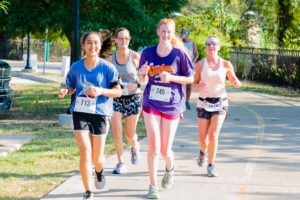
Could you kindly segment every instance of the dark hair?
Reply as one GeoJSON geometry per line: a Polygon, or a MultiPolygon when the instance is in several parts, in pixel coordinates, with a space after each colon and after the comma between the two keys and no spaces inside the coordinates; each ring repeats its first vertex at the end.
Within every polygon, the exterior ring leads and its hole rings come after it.
{"type": "Polygon", "coordinates": [[[129,34],[130,36],[130,31],[126,28],[124,27],[119,28],[116,32],[115,35],[116,39],[118,37],[118,33],[122,31],[127,31],[129,34]]]}
{"type": "Polygon", "coordinates": [[[101,43],[101,40],[102,42],[101,37],[98,32],[92,31],[88,31],[90,32],[85,32],[82,37],[82,43],[83,45],[89,35],[92,34],[98,35],[98,36],[100,40],[101,43]]]}
{"type": "Polygon", "coordinates": [[[99,56],[102,58],[106,58],[111,55],[111,50],[114,44],[113,36],[111,32],[107,29],[103,30],[104,29],[100,29],[99,32],[98,32],[101,38],[102,44],[101,49],[99,53],[99,56]]]}

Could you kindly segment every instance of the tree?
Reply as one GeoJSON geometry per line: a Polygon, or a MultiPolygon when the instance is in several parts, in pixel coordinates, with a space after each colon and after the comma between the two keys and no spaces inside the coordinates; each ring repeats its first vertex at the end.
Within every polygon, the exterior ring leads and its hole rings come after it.
{"type": "MultiPolygon", "coordinates": [[[[120,27],[125,26],[131,31],[132,39],[131,44],[134,49],[152,44],[157,40],[155,28],[160,18],[169,16],[171,12],[180,10],[181,6],[187,3],[187,0],[124,0],[120,3],[119,1],[103,0],[86,0],[84,1],[80,1],[80,33],[92,30],[97,31],[100,29],[108,29],[114,32],[120,27]]],[[[68,38],[72,49],[73,33],[73,0],[66,0],[62,1],[58,0],[33,0],[29,1],[17,0],[6,0],[10,2],[9,7],[10,11],[8,19],[7,32],[10,36],[14,36],[21,35],[30,31],[33,33],[37,32],[44,33],[46,28],[55,32],[60,32],[68,38]]]]}
{"type": "Polygon", "coordinates": [[[3,0],[1,1],[0,2],[0,11],[2,11],[7,14],[8,12],[7,11],[8,7],[7,9],[8,2],[4,0],[3,0]]]}

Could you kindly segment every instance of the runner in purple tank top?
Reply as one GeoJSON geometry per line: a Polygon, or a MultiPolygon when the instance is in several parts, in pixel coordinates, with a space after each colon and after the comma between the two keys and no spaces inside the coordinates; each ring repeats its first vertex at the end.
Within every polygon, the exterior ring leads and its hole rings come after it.
{"type": "Polygon", "coordinates": [[[181,49],[185,49],[181,40],[175,36],[175,22],[171,19],[162,19],[159,24],[157,29],[157,33],[159,37],[159,43],[154,46],[146,48],[142,53],[141,57],[139,74],[141,80],[148,76],[148,82],[144,91],[143,98],[143,114],[147,132],[149,144],[148,155],[148,167],[150,179],[150,184],[148,194],[148,198],[155,199],[159,198],[157,182],[157,177],[158,157],[160,152],[166,163],[166,171],[162,181],[162,187],[166,189],[172,186],[174,177],[174,154],[172,150],[172,146],[178,123],[185,109],[184,84],[192,84],[194,71],[191,61],[186,53],[181,49]]]}

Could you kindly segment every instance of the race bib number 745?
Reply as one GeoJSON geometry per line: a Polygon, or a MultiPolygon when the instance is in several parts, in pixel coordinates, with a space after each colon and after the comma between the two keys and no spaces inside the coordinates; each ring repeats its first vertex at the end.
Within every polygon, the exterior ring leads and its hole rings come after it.
{"type": "Polygon", "coordinates": [[[169,87],[165,87],[156,85],[152,85],[151,88],[149,99],[154,100],[166,102],[170,102],[171,94],[171,88],[169,87]]]}

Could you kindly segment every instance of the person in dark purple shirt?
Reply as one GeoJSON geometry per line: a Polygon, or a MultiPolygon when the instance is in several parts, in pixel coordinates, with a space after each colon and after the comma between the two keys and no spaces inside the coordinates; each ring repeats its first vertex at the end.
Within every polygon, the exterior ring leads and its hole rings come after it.
{"type": "Polygon", "coordinates": [[[172,186],[174,177],[174,154],[172,150],[172,145],[179,121],[183,117],[183,113],[186,109],[185,105],[184,84],[189,84],[193,83],[194,68],[181,40],[175,36],[175,22],[171,19],[162,19],[159,24],[157,29],[157,33],[159,37],[159,43],[154,46],[146,48],[142,53],[139,65],[139,78],[144,79],[147,75],[148,81],[143,96],[143,114],[147,132],[149,144],[148,155],[148,167],[150,179],[148,198],[153,199],[159,199],[157,183],[157,174],[159,151],[166,162],[166,171],[162,183],[162,187],[166,189],[172,186]]]}

